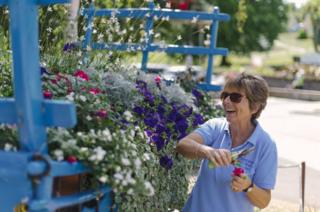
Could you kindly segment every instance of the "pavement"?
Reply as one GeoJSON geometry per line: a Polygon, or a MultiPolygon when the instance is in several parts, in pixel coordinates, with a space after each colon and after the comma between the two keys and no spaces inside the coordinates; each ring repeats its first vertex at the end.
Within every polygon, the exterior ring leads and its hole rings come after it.
{"type": "MultiPolygon", "coordinates": [[[[262,126],[273,138],[277,144],[279,159],[279,166],[277,180],[277,184],[272,196],[277,200],[294,203],[299,206],[301,199],[301,168],[300,164],[304,161],[306,165],[305,192],[305,205],[313,211],[320,211],[320,138],[319,134],[320,130],[320,101],[310,101],[290,99],[274,97],[270,97],[266,108],[262,113],[259,121],[262,126]]],[[[291,211],[299,211],[299,208],[297,208],[291,211]]]]}

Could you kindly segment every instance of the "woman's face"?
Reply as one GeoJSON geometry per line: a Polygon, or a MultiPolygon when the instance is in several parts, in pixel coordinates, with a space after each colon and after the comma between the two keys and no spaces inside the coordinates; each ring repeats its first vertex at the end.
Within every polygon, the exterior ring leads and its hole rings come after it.
{"type": "Polygon", "coordinates": [[[244,92],[235,88],[225,88],[221,94],[221,98],[225,113],[227,121],[231,124],[250,122],[252,114],[256,111],[251,111],[249,105],[249,101],[246,96],[244,92]]]}

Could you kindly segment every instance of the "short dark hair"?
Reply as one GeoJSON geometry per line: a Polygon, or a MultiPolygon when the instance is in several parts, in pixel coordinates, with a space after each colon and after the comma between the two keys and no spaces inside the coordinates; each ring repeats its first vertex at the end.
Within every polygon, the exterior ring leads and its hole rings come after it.
{"type": "Polygon", "coordinates": [[[259,107],[258,111],[254,114],[252,115],[251,119],[252,121],[258,118],[265,107],[267,103],[267,99],[269,94],[269,90],[267,82],[261,77],[260,76],[244,73],[242,73],[230,78],[227,81],[224,87],[227,88],[235,88],[239,90],[244,91],[246,96],[249,101],[249,106],[252,110],[255,106],[259,107]]]}

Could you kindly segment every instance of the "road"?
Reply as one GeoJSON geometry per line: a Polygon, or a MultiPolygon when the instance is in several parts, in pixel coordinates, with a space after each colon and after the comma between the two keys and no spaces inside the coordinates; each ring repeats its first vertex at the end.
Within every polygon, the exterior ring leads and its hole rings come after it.
{"type": "Polygon", "coordinates": [[[295,202],[299,202],[300,188],[300,170],[299,165],[303,161],[305,161],[307,166],[306,173],[306,192],[305,201],[307,205],[314,206],[320,209],[320,122],[320,101],[316,102],[305,101],[270,97],[266,108],[262,113],[259,121],[262,126],[274,139],[277,145],[279,158],[279,164],[281,168],[278,169],[277,185],[273,197],[283,200],[295,202]],[[290,168],[282,168],[287,166],[290,168]]]}

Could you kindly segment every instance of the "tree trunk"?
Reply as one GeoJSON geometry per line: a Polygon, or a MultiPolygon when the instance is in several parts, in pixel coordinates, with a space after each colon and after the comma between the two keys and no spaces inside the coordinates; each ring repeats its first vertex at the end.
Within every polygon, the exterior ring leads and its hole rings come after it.
{"type": "Polygon", "coordinates": [[[227,56],[222,56],[220,66],[224,66],[229,67],[231,66],[231,62],[228,60],[227,56]]]}

